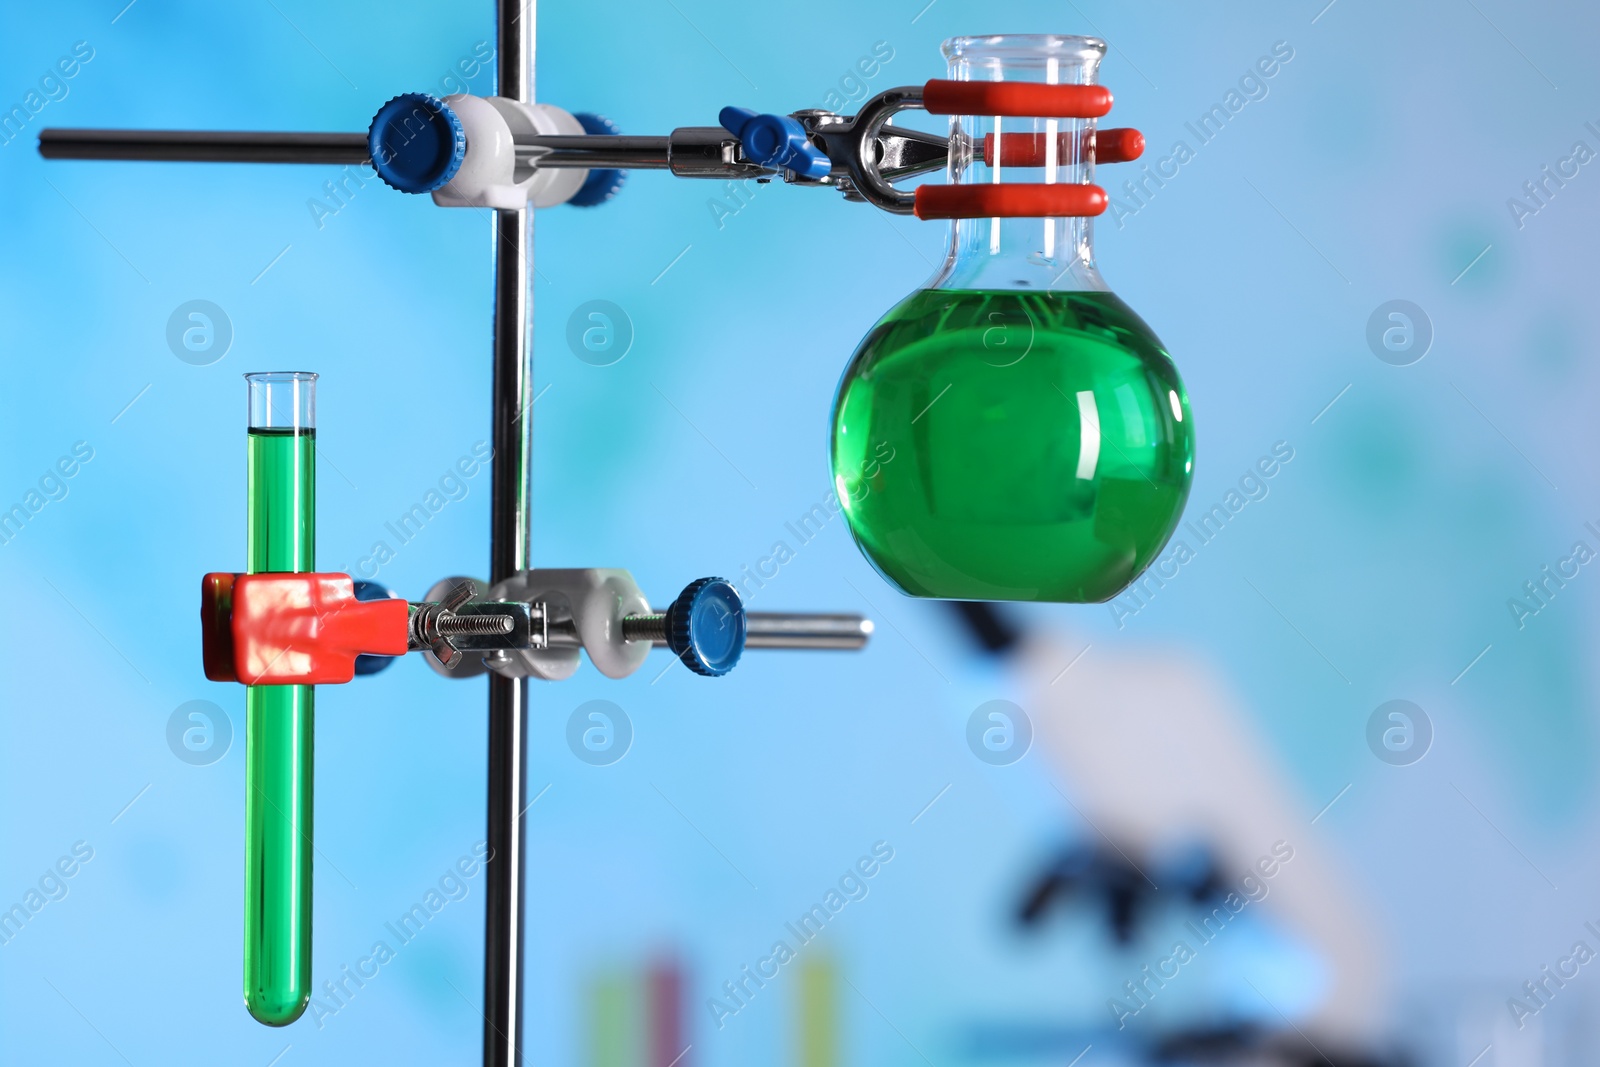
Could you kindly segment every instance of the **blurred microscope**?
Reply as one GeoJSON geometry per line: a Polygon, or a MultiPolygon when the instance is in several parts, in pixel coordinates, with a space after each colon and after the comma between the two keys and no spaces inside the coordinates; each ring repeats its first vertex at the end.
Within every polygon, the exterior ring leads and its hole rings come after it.
{"type": "Polygon", "coordinates": [[[1314,829],[1234,698],[1207,665],[1172,651],[1098,651],[1064,676],[1060,668],[1082,651],[1082,643],[1022,628],[1002,605],[958,601],[949,605],[971,640],[1025,681],[1038,744],[1088,825],[1083,833],[1018,872],[1015,897],[1005,902],[1019,937],[1031,943],[1099,944],[1081,963],[1106,990],[1101,1024],[985,1022],[969,1028],[964,1045],[971,1063],[1066,1063],[1091,1046],[1096,1063],[1300,1067],[1403,1067],[1415,1061],[1388,1050],[1382,1006],[1385,982],[1371,928],[1314,829]],[[1086,929],[1101,930],[1099,938],[1069,937],[1086,929]]]}

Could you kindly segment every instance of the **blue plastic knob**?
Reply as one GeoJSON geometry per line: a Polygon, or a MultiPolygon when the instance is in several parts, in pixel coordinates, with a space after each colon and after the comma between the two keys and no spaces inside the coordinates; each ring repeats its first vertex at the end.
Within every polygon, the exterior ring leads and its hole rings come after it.
{"type": "Polygon", "coordinates": [[[748,109],[730,106],[722,109],[718,116],[720,124],[739,139],[745,155],[753,162],[761,166],[791,170],[811,179],[822,179],[830,173],[832,164],[828,156],[812,144],[800,122],[786,115],[760,114],[748,109]]]}
{"type": "MultiPolygon", "coordinates": [[[[353,583],[355,600],[364,602],[398,598],[397,594],[376,582],[363,579],[354,579],[353,583]]],[[[375,674],[389,667],[398,657],[362,653],[355,658],[354,673],[358,676],[375,674]]]]}
{"type": "Polygon", "coordinates": [[[466,152],[466,137],[461,122],[449,105],[427,93],[404,93],[390,100],[379,109],[369,129],[368,144],[373,165],[382,181],[404,193],[425,193],[438,189],[450,181],[460,168],[466,152]]]}
{"type": "Polygon", "coordinates": [[[744,648],[747,630],[745,610],[736,588],[724,578],[702,578],[689,584],[665,612],[665,626],[668,645],[684,664],[697,673],[714,677],[726,674],[736,665],[744,648]]]}
{"type": "MultiPolygon", "coordinates": [[[[586,179],[578,191],[567,203],[579,207],[589,207],[596,206],[612,198],[623,186],[627,174],[625,170],[613,168],[590,169],[586,179]]],[[[578,113],[574,116],[588,135],[618,135],[622,132],[614,122],[601,116],[589,113],[578,113]]]]}

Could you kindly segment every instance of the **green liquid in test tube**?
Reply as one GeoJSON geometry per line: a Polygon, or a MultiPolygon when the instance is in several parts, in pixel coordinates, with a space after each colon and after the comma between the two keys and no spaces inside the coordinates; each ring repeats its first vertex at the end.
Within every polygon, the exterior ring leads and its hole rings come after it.
{"type": "MultiPolygon", "coordinates": [[[[280,1027],[298,1019],[308,1003],[311,988],[313,757],[313,686],[265,685],[247,687],[247,805],[244,990],[247,1009],[261,1023],[280,1027]]],[[[315,502],[315,374],[307,372],[249,373],[248,478],[248,572],[304,572],[314,570],[315,502]]]]}

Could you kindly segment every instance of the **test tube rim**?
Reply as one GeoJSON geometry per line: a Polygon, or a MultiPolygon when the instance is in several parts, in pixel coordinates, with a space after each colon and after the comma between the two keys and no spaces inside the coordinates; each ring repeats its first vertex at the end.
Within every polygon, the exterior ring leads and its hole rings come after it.
{"type": "Polygon", "coordinates": [[[314,431],[316,424],[315,388],[320,375],[311,371],[259,371],[243,373],[247,383],[247,428],[251,430],[277,430],[314,431]],[[260,419],[256,409],[257,387],[269,391],[273,386],[292,386],[296,396],[286,421],[274,406],[264,400],[260,419]],[[305,388],[306,396],[303,402],[300,397],[301,387],[305,388]]]}
{"type": "Polygon", "coordinates": [[[275,384],[280,382],[303,381],[316,381],[320,376],[319,372],[305,371],[258,371],[256,372],[244,372],[243,377],[250,382],[263,382],[267,384],[275,384]]]}

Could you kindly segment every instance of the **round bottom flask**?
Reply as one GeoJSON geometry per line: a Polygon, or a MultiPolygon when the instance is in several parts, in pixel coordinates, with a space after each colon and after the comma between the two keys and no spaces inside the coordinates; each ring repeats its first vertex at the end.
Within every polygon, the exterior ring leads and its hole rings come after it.
{"type": "MultiPolygon", "coordinates": [[[[842,378],[833,414],[832,465],[838,497],[860,549],[887,580],[909,595],[953,599],[1076,602],[1106,601],[1128,586],[1167,544],[1190,492],[1194,432],[1185,390],[1170,356],[1144,321],[1105,285],[1094,265],[1088,218],[957,218],[946,263],[930,283],[895,306],[863,339],[842,378]]],[[[1044,159],[1047,181],[1089,183],[1093,168],[1094,121],[959,116],[952,121],[951,183],[992,181],[1004,170],[1010,149],[1019,169],[1044,159]]],[[[1041,80],[1090,85],[1105,45],[1087,37],[958,38],[945,44],[952,79],[1041,80]]]]}

